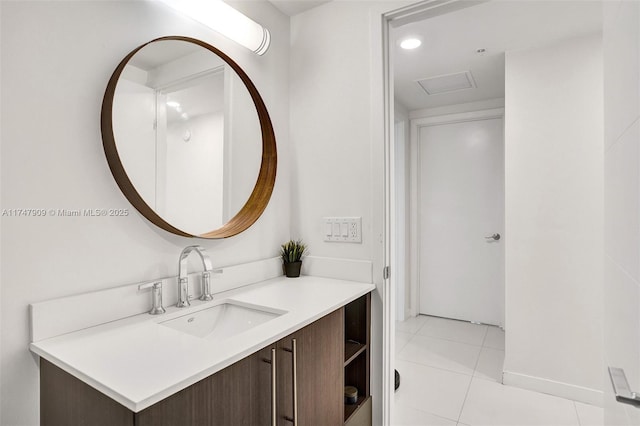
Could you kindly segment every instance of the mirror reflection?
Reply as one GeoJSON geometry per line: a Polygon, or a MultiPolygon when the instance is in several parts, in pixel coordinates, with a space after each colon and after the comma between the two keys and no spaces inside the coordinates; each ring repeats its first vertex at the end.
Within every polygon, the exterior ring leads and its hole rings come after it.
{"type": "Polygon", "coordinates": [[[129,178],[141,197],[160,217],[180,230],[196,236],[221,227],[240,211],[255,186],[261,163],[261,130],[257,112],[250,94],[241,79],[228,64],[209,50],[183,40],[160,40],[147,45],[134,54],[125,67],[117,83],[113,104],[113,133],[120,160],[129,178]]]}

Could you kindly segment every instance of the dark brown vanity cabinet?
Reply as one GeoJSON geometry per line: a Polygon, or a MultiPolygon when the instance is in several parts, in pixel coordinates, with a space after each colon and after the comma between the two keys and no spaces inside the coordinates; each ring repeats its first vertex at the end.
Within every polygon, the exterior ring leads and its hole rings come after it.
{"type": "Polygon", "coordinates": [[[370,425],[369,366],[369,318],[370,295],[366,295],[354,302],[329,314],[269,346],[137,413],[133,412],[81,381],[45,360],[41,358],[41,425],[120,425],[143,426],[176,425],[267,426],[275,424],[280,426],[296,424],[300,426],[340,426],[349,418],[349,425],[370,425]],[[357,405],[349,406],[344,404],[344,383],[356,384],[361,394],[357,405]],[[355,340],[360,346],[353,353],[351,344],[355,340]],[[275,367],[272,361],[275,355],[275,367]]]}
{"type": "Polygon", "coordinates": [[[298,426],[338,425],[342,423],[342,408],[343,394],[342,377],[343,309],[339,309],[256,353],[164,400],[136,414],[136,426],[155,425],[227,425],[268,426],[274,423],[280,426],[292,425],[296,416],[298,426]],[[274,420],[272,408],[274,403],[276,408],[274,420]],[[276,377],[274,390],[272,378],[276,377]],[[276,369],[272,364],[274,356],[276,369]]]}

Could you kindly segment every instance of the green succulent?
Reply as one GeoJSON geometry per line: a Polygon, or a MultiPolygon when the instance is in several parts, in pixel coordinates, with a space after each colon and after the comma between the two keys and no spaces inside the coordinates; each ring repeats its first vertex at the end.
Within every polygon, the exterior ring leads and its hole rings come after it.
{"type": "Polygon", "coordinates": [[[302,257],[307,251],[307,246],[300,240],[291,240],[281,245],[281,257],[285,263],[291,263],[301,261],[302,257]]]}

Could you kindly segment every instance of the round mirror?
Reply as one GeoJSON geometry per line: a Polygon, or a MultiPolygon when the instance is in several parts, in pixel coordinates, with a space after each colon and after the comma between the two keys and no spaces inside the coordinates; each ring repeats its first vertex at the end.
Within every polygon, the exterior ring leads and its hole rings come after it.
{"type": "Polygon", "coordinates": [[[120,189],[136,209],[154,224],[172,233],[184,236],[208,238],[225,238],[242,232],[254,223],[266,208],[275,183],[277,157],[274,132],[267,110],[256,88],[240,67],[221,51],[201,41],[185,37],[163,37],[140,46],[127,55],[115,70],[108,84],[102,107],[102,131],[104,150],[112,173],[120,189]]]}

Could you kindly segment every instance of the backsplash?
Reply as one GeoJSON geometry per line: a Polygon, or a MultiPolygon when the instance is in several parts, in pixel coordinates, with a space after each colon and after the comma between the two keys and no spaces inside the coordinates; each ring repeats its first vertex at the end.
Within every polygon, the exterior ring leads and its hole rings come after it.
{"type": "MultiPolygon", "coordinates": [[[[161,281],[163,286],[163,304],[165,308],[177,304],[177,276],[163,277],[146,281],[30,304],[30,341],[34,342],[147,312],[151,309],[152,297],[150,289],[139,290],[138,286],[145,283],[161,281]]],[[[224,273],[211,275],[211,291],[214,296],[218,294],[274,278],[283,275],[281,257],[275,257],[257,261],[218,268],[224,273]]],[[[367,283],[372,283],[372,261],[306,256],[303,262],[303,274],[320,277],[367,283]]],[[[189,274],[189,286],[191,298],[198,298],[201,293],[201,271],[189,274]]]]}
{"type": "MultiPolygon", "coordinates": [[[[36,303],[30,304],[30,341],[34,342],[131,316],[147,312],[151,307],[152,298],[150,290],[138,290],[139,285],[148,282],[163,281],[163,302],[165,307],[175,305],[177,298],[177,277],[173,276],[145,281],[36,303]]],[[[277,277],[282,275],[282,264],[279,257],[219,268],[223,270],[223,274],[211,274],[211,290],[214,295],[230,290],[277,277]]],[[[199,297],[201,289],[201,271],[189,274],[189,282],[190,294],[195,298],[199,297]]]]}

